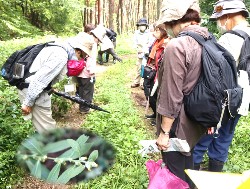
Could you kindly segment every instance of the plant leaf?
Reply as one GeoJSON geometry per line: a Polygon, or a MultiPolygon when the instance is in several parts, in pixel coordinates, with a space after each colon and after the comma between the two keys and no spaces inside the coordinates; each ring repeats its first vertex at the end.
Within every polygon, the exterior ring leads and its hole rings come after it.
{"type": "Polygon", "coordinates": [[[37,178],[41,179],[41,162],[39,161],[37,161],[31,172],[31,175],[37,178]]]}
{"type": "Polygon", "coordinates": [[[77,166],[76,165],[72,166],[63,172],[60,176],[57,181],[57,183],[63,184],[67,184],[65,183],[69,182],[70,179],[76,176],[82,172],[85,168],[85,165],[84,167],[81,163],[81,165],[77,166]]]}
{"type": "Polygon", "coordinates": [[[80,147],[80,156],[81,156],[87,153],[87,151],[88,153],[93,144],[91,143],[86,143],[80,147]]]}
{"type": "Polygon", "coordinates": [[[88,158],[88,161],[93,161],[94,162],[98,157],[98,150],[94,150],[93,153],[92,151],[88,158]]]}
{"type": "Polygon", "coordinates": [[[42,164],[41,165],[41,178],[42,180],[46,180],[47,179],[50,172],[48,168],[42,164]]]}
{"type": "Polygon", "coordinates": [[[77,140],[78,143],[80,147],[85,144],[89,137],[83,134],[83,135],[80,136],[77,140]]]}
{"type": "Polygon", "coordinates": [[[42,148],[42,144],[40,142],[33,138],[32,138],[25,140],[22,144],[23,146],[32,152],[32,154],[36,153],[34,154],[44,155],[43,152],[42,148]]]}
{"type": "Polygon", "coordinates": [[[35,162],[34,159],[28,159],[24,162],[26,162],[26,164],[28,167],[30,171],[31,174],[32,170],[34,167],[35,162]]]}
{"type": "Polygon", "coordinates": [[[79,155],[80,158],[80,147],[77,141],[76,141],[72,139],[67,139],[67,141],[74,151],[78,153],[79,155]]]}
{"type": "Polygon", "coordinates": [[[50,153],[56,152],[66,149],[70,147],[69,142],[68,144],[67,140],[63,140],[56,142],[47,144],[44,148],[43,151],[45,154],[50,153]]]}
{"type": "Polygon", "coordinates": [[[47,182],[53,183],[57,183],[56,182],[58,178],[61,166],[61,163],[57,163],[50,172],[47,179],[47,182]]]}

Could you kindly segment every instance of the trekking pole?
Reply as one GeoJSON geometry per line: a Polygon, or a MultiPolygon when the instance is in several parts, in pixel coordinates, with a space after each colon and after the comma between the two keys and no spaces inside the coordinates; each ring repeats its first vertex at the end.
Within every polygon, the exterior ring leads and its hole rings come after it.
{"type": "Polygon", "coordinates": [[[88,106],[88,107],[96,110],[101,111],[108,113],[110,113],[109,111],[105,110],[100,107],[96,105],[92,104],[85,100],[80,97],[74,96],[70,96],[68,93],[55,91],[56,90],[52,89],[48,92],[49,94],[53,93],[57,95],[58,96],[63,97],[79,104],[82,104],[88,106]]]}

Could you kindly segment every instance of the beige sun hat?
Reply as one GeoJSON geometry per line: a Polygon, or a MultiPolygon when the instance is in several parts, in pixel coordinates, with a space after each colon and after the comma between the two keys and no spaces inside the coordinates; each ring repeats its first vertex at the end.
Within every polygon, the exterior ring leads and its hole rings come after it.
{"type": "Polygon", "coordinates": [[[94,42],[93,36],[90,35],[84,32],[82,32],[78,33],[75,37],[70,38],[68,41],[70,45],[74,48],[78,48],[80,49],[90,56],[91,56],[92,50],[92,49],[94,42]]]}
{"type": "Polygon", "coordinates": [[[217,2],[216,2],[214,6],[214,10],[212,16],[211,14],[210,20],[215,20],[219,18],[224,15],[232,13],[235,13],[243,11],[245,15],[245,17],[249,17],[249,13],[245,5],[242,0],[221,0],[217,2]]]}
{"type": "Polygon", "coordinates": [[[100,25],[96,25],[98,26],[93,30],[89,31],[93,34],[94,34],[94,36],[98,38],[98,40],[102,42],[103,39],[106,34],[106,30],[104,26],[100,25]]]}
{"type": "Polygon", "coordinates": [[[160,15],[159,19],[156,23],[156,25],[158,25],[168,22],[181,19],[186,13],[188,9],[192,9],[200,13],[200,8],[198,2],[198,0],[163,0],[162,2],[160,15]]]}

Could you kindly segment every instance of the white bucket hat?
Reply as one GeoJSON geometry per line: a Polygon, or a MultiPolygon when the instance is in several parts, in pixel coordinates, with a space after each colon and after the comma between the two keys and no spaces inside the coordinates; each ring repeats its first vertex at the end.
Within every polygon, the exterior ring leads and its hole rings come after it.
{"type": "Polygon", "coordinates": [[[217,2],[216,2],[214,6],[214,10],[212,16],[211,14],[210,20],[215,20],[219,18],[224,15],[232,13],[235,13],[243,11],[245,13],[245,17],[249,17],[249,13],[245,5],[242,0],[221,0],[217,2]]]}
{"type": "Polygon", "coordinates": [[[92,49],[94,42],[93,36],[90,35],[84,32],[81,32],[79,33],[74,37],[68,39],[69,44],[74,48],[78,48],[80,49],[90,56],[91,56],[92,50],[92,49]]]}
{"type": "Polygon", "coordinates": [[[160,15],[159,20],[155,23],[158,23],[155,25],[163,24],[163,23],[181,19],[186,13],[188,9],[192,9],[200,13],[200,8],[198,2],[198,0],[163,0],[162,2],[160,15]]]}
{"type": "Polygon", "coordinates": [[[103,39],[106,34],[106,30],[104,26],[100,25],[96,25],[98,26],[93,30],[90,31],[91,33],[95,35],[95,37],[97,37],[99,41],[103,42],[102,41],[103,39]]]}

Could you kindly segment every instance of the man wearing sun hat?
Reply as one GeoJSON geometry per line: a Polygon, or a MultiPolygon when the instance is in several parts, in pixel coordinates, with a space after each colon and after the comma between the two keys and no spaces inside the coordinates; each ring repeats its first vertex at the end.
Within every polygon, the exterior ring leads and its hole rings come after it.
{"type": "Polygon", "coordinates": [[[67,72],[67,62],[70,60],[74,60],[76,61],[81,59],[88,55],[91,55],[92,50],[92,46],[94,42],[94,38],[86,33],[81,33],[74,37],[69,38],[66,42],[62,43],[52,43],[48,46],[41,50],[33,62],[30,68],[29,72],[34,74],[29,77],[25,80],[26,86],[23,90],[18,90],[20,101],[22,105],[21,109],[23,114],[25,118],[29,117],[31,119],[34,126],[39,133],[45,132],[50,129],[54,129],[56,125],[56,121],[52,118],[51,103],[51,98],[46,90],[50,86],[51,86],[65,77],[67,72]]]}
{"type": "MultiPolygon", "coordinates": [[[[227,122],[228,123],[223,123],[219,131],[219,137],[214,139],[212,133],[204,136],[195,147],[193,155],[194,157],[195,169],[199,169],[205,153],[207,152],[209,159],[208,171],[221,172],[224,164],[227,161],[229,148],[233,138],[236,125],[238,122],[240,116],[239,115],[232,119],[227,122]]],[[[245,32],[250,36],[250,29],[249,24],[246,19],[250,15],[245,5],[242,0],[221,0],[215,3],[213,13],[210,18],[213,21],[217,21],[217,25],[220,32],[223,33],[229,30],[240,30],[245,32]]],[[[230,33],[226,33],[219,38],[218,42],[223,46],[232,54],[235,59],[238,66],[241,49],[244,39],[234,34],[230,33]]]]}

